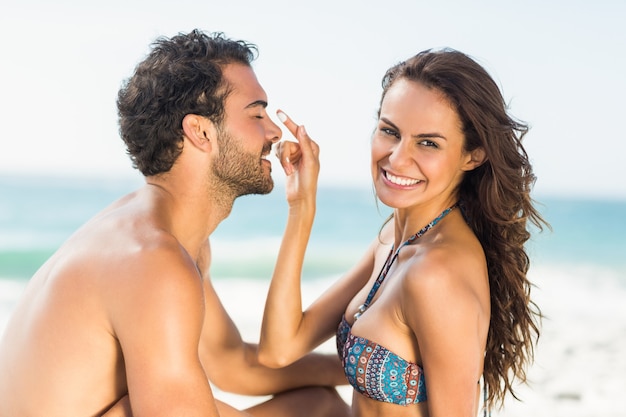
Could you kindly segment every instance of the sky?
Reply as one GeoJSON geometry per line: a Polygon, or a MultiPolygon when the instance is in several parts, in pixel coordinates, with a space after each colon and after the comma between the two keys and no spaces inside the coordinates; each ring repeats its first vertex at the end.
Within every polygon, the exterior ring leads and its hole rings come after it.
{"type": "MultiPolygon", "coordinates": [[[[96,5],[86,1],[2,0],[0,7],[0,175],[55,176],[98,180],[104,178],[141,178],[132,168],[118,133],[115,99],[120,85],[149,50],[149,44],[157,38],[197,29],[223,32],[230,37],[257,43],[260,57],[252,64],[268,96],[270,114],[281,107],[321,145],[320,183],[331,185],[370,185],[369,143],[381,92],[380,81],[387,68],[427,48],[451,47],[465,52],[482,64],[499,84],[512,115],[532,126],[524,142],[537,176],[536,196],[626,199],[626,134],[622,123],[626,116],[626,2],[622,0],[482,1],[361,0],[296,2],[288,0],[223,1],[197,0],[109,0],[96,5]]],[[[280,183],[283,175],[275,162],[274,176],[280,183]]]]}

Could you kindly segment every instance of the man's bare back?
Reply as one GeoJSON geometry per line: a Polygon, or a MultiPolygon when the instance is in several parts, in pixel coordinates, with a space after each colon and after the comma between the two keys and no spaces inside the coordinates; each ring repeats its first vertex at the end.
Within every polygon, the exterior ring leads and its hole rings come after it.
{"type": "MultiPolygon", "coordinates": [[[[142,290],[128,279],[134,264],[141,262],[142,250],[160,239],[154,234],[163,233],[150,211],[148,191],[142,191],[114,204],[82,227],[58,251],[31,279],[21,301],[6,328],[4,336],[5,342],[0,347],[0,374],[12,376],[0,379],[0,415],[5,416],[69,416],[101,415],[127,392],[124,359],[112,326],[111,306],[124,295],[134,297],[138,306],[143,302],[142,290]]],[[[149,277],[136,277],[148,281],[149,277]]]]}

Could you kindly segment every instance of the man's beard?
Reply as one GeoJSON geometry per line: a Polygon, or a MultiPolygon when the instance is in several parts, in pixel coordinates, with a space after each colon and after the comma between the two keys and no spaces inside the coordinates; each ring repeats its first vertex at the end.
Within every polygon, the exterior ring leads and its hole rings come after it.
{"type": "MultiPolygon", "coordinates": [[[[267,194],[272,191],[274,184],[271,175],[267,173],[261,161],[261,155],[247,152],[243,149],[239,141],[236,140],[229,134],[222,129],[218,129],[217,139],[219,148],[219,155],[213,165],[213,173],[221,185],[229,188],[233,193],[235,198],[241,196],[251,194],[267,194]]],[[[263,154],[267,154],[271,149],[271,144],[269,141],[263,149],[263,154]]]]}

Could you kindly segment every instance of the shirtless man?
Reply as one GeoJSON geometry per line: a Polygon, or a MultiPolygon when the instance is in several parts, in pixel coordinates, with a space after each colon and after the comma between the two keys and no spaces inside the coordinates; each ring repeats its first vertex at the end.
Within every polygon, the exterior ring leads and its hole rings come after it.
{"type": "MultiPolygon", "coordinates": [[[[196,31],[155,41],[153,49],[118,93],[120,132],[135,167],[145,176],[146,185],[103,210],[71,236],[32,278],[0,341],[0,417],[167,416],[347,416],[349,410],[332,387],[346,382],[337,358],[316,353],[285,369],[271,369],[257,363],[256,345],[245,343],[221,303],[208,276],[210,256],[209,235],[230,212],[235,198],[244,194],[268,194],[273,188],[270,162],[265,158],[282,133],[266,114],[267,98],[250,65],[255,56],[255,46],[196,31]],[[224,390],[249,395],[275,395],[271,400],[242,412],[214,399],[209,381],[224,390]]],[[[318,149],[302,129],[288,119],[285,124],[299,142],[290,142],[281,161],[287,174],[287,197],[291,215],[297,215],[304,188],[315,186],[319,170],[318,149]]]]}

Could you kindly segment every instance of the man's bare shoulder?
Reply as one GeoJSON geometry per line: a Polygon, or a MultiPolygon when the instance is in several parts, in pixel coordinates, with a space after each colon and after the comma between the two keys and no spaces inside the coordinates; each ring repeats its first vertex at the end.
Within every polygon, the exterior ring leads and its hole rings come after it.
{"type": "Polygon", "coordinates": [[[112,334],[117,333],[115,327],[126,327],[129,318],[142,310],[159,312],[177,308],[177,303],[190,302],[189,298],[197,299],[202,293],[201,277],[194,258],[187,251],[177,236],[172,232],[170,218],[167,213],[147,199],[134,194],[122,199],[97,215],[68,240],[51,261],[55,265],[50,275],[56,285],[83,289],[81,297],[91,298],[91,305],[98,306],[100,313],[93,317],[102,321],[112,334]]]}
{"type": "Polygon", "coordinates": [[[109,289],[113,307],[123,304],[128,308],[147,307],[154,303],[156,308],[175,307],[182,302],[185,306],[191,300],[185,300],[186,296],[195,298],[203,293],[201,275],[194,259],[185,249],[175,237],[164,231],[151,230],[143,239],[134,241],[133,247],[129,247],[127,252],[117,257],[116,264],[111,274],[103,279],[103,285],[109,289]]]}

